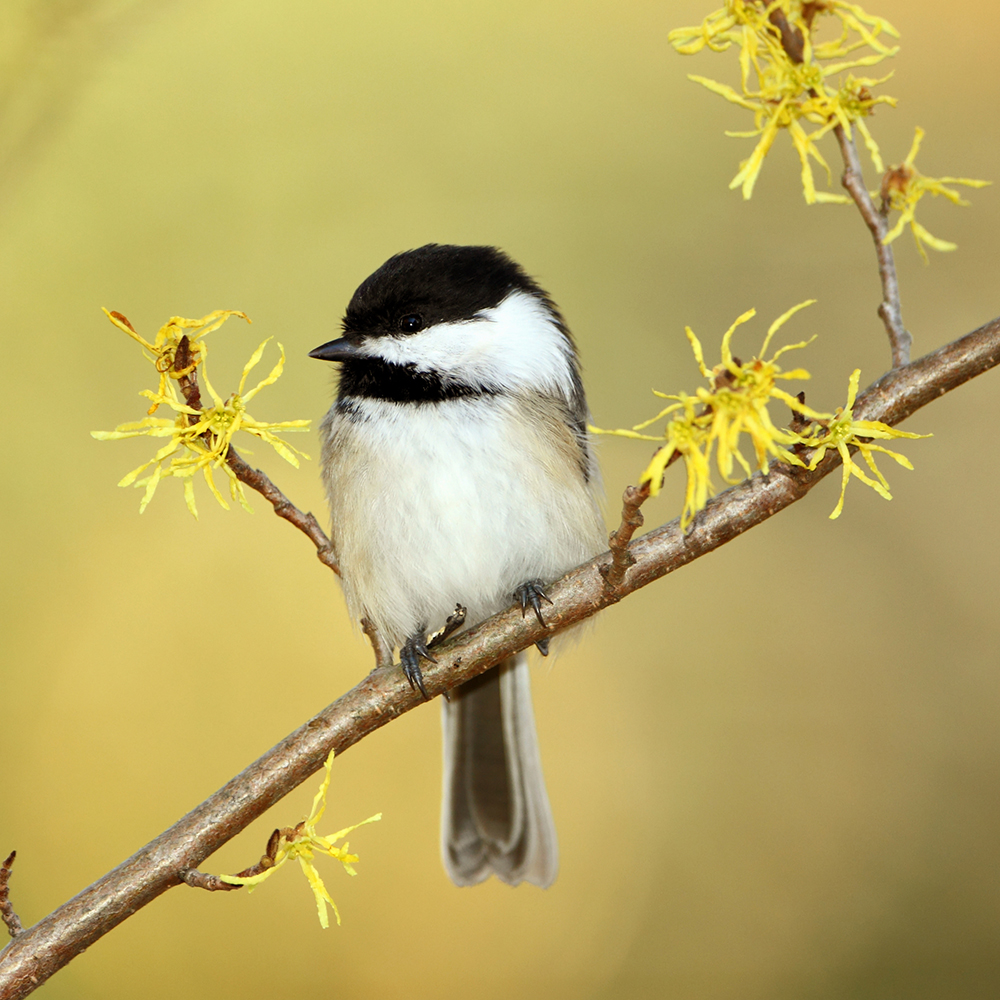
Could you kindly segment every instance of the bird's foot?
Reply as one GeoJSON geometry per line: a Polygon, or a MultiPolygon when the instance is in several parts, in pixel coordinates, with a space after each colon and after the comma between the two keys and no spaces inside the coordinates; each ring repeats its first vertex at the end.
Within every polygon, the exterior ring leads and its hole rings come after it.
{"type": "MultiPolygon", "coordinates": [[[[527,582],[518,587],[514,594],[515,599],[519,602],[522,610],[522,618],[526,615],[528,607],[532,608],[539,623],[544,627],[546,623],[542,615],[541,604],[544,600],[547,604],[553,604],[545,592],[543,581],[536,579],[527,582]]],[[[547,656],[549,651],[549,638],[545,637],[536,641],[535,645],[543,656],[547,656]]]]}
{"type": "Polygon", "coordinates": [[[431,699],[424,685],[420,663],[420,659],[425,659],[432,663],[438,662],[428,649],[425,629],[422,629],[410,637],[406,641],[400,648],[400,664],[412,690],[417,688],[426,701],[431,699]]]}
{"type": "Polygon", "coordinates": [[[526,614],[528,607],[532,608],[539,623],[544,627],[546,623],[542,615],[541,602],[552,603],[545,591],[543,581],[538,578],[524,583],[516,589],[513,596],[520,603],[523,618],[526,614]]]}

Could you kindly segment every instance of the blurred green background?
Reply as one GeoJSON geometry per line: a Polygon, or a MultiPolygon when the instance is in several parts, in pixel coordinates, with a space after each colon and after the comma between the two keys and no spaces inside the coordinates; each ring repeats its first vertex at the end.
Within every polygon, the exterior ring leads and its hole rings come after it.
{"type": "MultiPolygon", "coordinates": [[[[682,327],[714,346],[735,315],[754,305],[761,315],[736,344],[752,351],[772,318],[803,297],[820,301],[786,328],[790,340],[821,334],[799,361],[814,373],[808,401],[825,410],[841,403],[854,366],[869,383],[888,365],[870,237],[852,209],[803,205],[795,157],[782,136],[749,204],[725,187],[751,146],[722,132],[749,127],[739,111],[686,80],[688,71],[735,81],[732,57],[674,55],[667,30],[699,21],[713,2],[319,2],[315,0],[7,0],[0,15],[0,244],[4,422],[0,850],[18,849],[12,896],[25,924],[34,922],[146,842],[370,669],[370,650],[348,622],[335,580],[297,534],[267,511],[222,513],[202,490],[198,523],[185,512],[178,483],[167,482],[141,518],[138,493],[114,484],[151,452],[147,442],[96,443],[87,432],[141,417],[150,369],[99,307],[121,310],[149,337],[168,316],[241,308],[255,321],[212,334],[213,382],[227,391],[258,340],[274,335],[290,353],[286,375],[251,408],[260,419],[321,418],[332,393],[329,371],[304,355],[332,336],[352,289],[391,253],[427,242],[489,242],[506,248],[553,293],[578,337],[595,423],[625,427],[654,412],[649,389],[691,389],[698,380],[682,327]]],[[[1000,994],[998,642],[997,377],[992,372],[922,412],[905,427],[936,436],[904,446],[917,471],[889,468],[892,504],[854,484],[839,522],[827,521],[837,494],[832,478],[784,515],[602,615],[582,643],[534,675],[538,724],[563,854],[553,889],[453,888],[438,863],[439,707],[417,710],[363,742],[335,765],[329,829],[384,811],[384,822],[353,834],[360,877],[325,868],[345,925],[321,932],[307,884],[292,870],[250,896],[174,889],[77,959],[41,991],[55,998],[372,996],[509,998],[986,998],[1000,994]]],[[[888,162],[903,159],[916,124],[928,129],[919,163],[925,172],[1000,179],[1000,12],[984,0],[881,0],[875,8],[903,32],[890,91],[901,101],[872,122],[888,162]]],[[[997,189],[971,192],[974,208],[922,205],[924,224],[961,248],[922,265],[907,235],[897,243],[905,316],[920,355],[1000,313],[997,189]]],[[[317,782],[310,781],[203,867],[231,872],[258,858],[270,829],[304,816],[317,782]]],[[[606,439],[600,444],[611,514],[650,453],[642,443],[606,439]]],[[[261,448],[256,457],[301,507],[324,512],[315,461],[295,471],[261,448]]],[[[647,506],[649,524],[676,516],[681,489],[678,469],[663,497],[647,506]]],[[[315,435],[294,439],[315,456],[315,435]]]]}

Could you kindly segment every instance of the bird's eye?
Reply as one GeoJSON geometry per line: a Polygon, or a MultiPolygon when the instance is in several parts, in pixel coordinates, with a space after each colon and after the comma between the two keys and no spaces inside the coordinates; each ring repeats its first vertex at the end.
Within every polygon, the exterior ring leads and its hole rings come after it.
{"type": "Polygon", "coordinates": [[[420,331],[423,327],[423,320],[421,316],[416,314],[410,314],[401,318],[399,322],[399,328],[402,333],[414,333],[420,331]]]}

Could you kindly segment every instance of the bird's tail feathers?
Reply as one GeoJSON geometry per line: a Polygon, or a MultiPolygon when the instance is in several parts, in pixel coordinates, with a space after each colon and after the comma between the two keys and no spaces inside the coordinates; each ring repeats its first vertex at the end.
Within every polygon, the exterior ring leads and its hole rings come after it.
{"type": "Polygon", "coordinates": [[[473,885],[493,874],[511,886],[526,881],[545,888],[554,881],[558,868],[558,847],[540,759],[532,707],[529,670],[525,652],[507,660],[452,692],[452,701],[444,703],[444,767],[442,821],[442,854],[447,873],[458,886],[473,885]]]}

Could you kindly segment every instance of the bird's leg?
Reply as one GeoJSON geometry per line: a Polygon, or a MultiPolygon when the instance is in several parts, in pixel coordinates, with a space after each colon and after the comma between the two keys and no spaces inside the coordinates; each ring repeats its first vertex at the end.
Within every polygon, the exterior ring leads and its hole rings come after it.
{"type": "MultiPolygon", "coordinates": [[[[532,608],[539,623],[545,628],[546,624],[542,615],[541,605],[542,601],[552,604],[545,591],[543,581],[536,579],[524,583],[516,589],[513,596],[520,604],[522,611],[522,618],[526,615],[528,607],[532,608]]],[[[547,656],[549,651],[549,638],[545,637],[534,643],[543,656],[547,656]]]]}
{"type": "Polygon", "coordinates": [[[400,662],[404,673],[412,689],[418,689],[426,701],[430,699],[423,682],[422,673],[419,663],[422,657],[432,663],[438,663],[427,647],[426,626],[421,626],[419,631],[408,638],[400,648],[400,662]]]}

